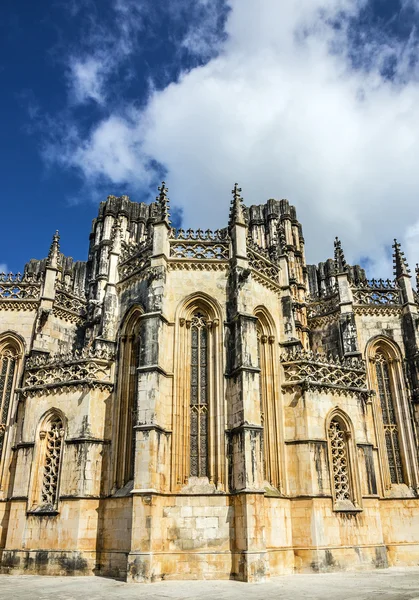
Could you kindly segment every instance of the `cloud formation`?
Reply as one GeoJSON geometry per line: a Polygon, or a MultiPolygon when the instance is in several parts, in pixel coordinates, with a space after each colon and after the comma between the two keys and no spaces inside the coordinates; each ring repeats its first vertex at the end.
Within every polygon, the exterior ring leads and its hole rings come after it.
{"type": "MultiPolygon", "coordinates": [[[[319,261],[331,255],[334,235],[341,237],[347,258],[352,261],[368,258],[375,275],[387,275],[392,271],[388,249],[395,235],[405,246],[411,264],[419,260],[419,212],[416,199],[419,188],[419,74],[417,58],[417,1],[404,0],[402,10],[409,11],[409,30],[401,36],[388,35],[384,26],[360,25],[368,5],[367,0],[305,0],[282,2],[275,0],[232,0],[216,2],[198,0],[200,19],[191,19],[178,43],[200,59],[162,89],[152,88],[146,104],[140,109],[135,102],[123,102],[98,121],[87,135],[72,135],[61,148],[60,159],[63,165],[76,168],[92,189],[98,181],[108,181],[114,187],[128,182],[142,192],[154,185],[162,165],[166,169],[172,203],[182,210],[186,226],[216,228],[226,224],[230,189],[235,180],[240,182],[246,204],[261,203],[270,197],[286,197],[295,205],[305,233],[309,261],[319,261]],[[220,30],[221,17],[227,14],[224,29],[220,30]]],[[[89,98],[106,105],[105,85],[116,63],[99,47],[79,56],[78,67],[71,70],[72,88],[79,102],[89,98]]],[[[118,0],[115,6],[121,28],[129,26],[133,1],[118,0]]],[[[133,59],[133,44],[118,54],[118,61],[133,59]]]]}

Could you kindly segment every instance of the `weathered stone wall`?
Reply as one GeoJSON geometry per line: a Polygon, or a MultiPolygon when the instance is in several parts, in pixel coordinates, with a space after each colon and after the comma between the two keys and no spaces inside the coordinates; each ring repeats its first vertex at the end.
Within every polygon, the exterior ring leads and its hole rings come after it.
{"type": "MultiPolygon", "coordinates": [[[[413,407],[416,398],[418,342],[415,328],[418,300],[414,294],[399,249],[395,247],[396,282],[366,281],[362,269],[346,265],[340,243],[335,241],[335,257],[315,267],[305,265],[303,234],[294,209],[286,200],[245,208],[236,184],[227,228],[216,232],[174,230],[170,228],[167,189],[163,183],[157,202],[148,205],[110,196],[93,223],[87,263],[75,263],[60,254],[56,233],[47,259],[29,263],[26,279],[9,277],[0,282],[0,361],[10,337],[10,349],[19,347],[18,370],[10,397],[10,407],[0,412],[0,433],[7,442],[0,467],[0,563],[2,572],[54,574],[98,574],[142,582],[166,579],[237,579],[250,582],[285,573],[414,564],[419,558],[418,442],[413,407]],[[198,378],[206,378],[204,411],[207,415],[206,476],[191,476],[192,353],[190,324],[198,311],[204,317],[207,353],[198,378]],[[374,344],[388,344],[398,422],[391,425],[400,431],[403,482],[391,482],[374,368],[374,344]],[[62,422],[62,449],[58,471],[57,497],[53,505],[41,504],[39,490],[46,466],[44,453],[48,415],[58,415],[62,422]],[[331,417],[339,421],[347,494],[342,501],[330,435],[331,417]],[[132,472],[123,463],[132,448],[132,472]]],[[[1,389],[0,410],[7,394],[1,389]]]]}

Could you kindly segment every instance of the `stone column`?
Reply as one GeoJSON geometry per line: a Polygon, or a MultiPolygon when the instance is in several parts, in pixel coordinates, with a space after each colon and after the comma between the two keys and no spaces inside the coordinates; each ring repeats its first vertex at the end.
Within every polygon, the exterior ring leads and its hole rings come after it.
{"type": "Polygon", "coordinates": [[[237,184],[234,189],[229,225],[233,251],[230,268],[228,312],[228,346],[227,369],[228,374],[229,474],[229,487],[232,494],[235,518],[235,538],[233,542],[233,569],[238,579],[245,581],[259,581],[264,579],[268,574],[264,525],[263,453],[260,394],[260,371],[258,360],[257,318],[246,313],[244,299],[252,293],[252,285],[247,258],[246,244],[247,230],[237,184]]]}
{"type": "Polygon", "coordinates": [[[160,525],[163,514],[163,502],[161,493],[169,491],[171,446],[170,413],[167,403],[172,397],[173,389],[173,374],[168,372],[164,347],[168,324],[162,313],[163,297],[166,275],[166,266],[170,250],[169,235],[170,231],[166,190],[163,183],[160,198],[161,220],[153,224],[153,248],[148,286],[148,299],[147,312],[141,316],[140,341],[140,354],[138,374],[137,416],[135,428],[135,463],[133,497],[133,517],[131,549],[128,559],[128,581],[137,582],[150,582],[161,577],[161,565],[154,553],[162,549],[161,529],[160,525]]]}

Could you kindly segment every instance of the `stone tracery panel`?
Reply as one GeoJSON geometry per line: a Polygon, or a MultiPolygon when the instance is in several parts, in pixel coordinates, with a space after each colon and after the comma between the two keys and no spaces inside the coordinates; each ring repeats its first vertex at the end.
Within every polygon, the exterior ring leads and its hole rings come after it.
{"type": "Polygon", "coordinates": [[[329,440],[331,451],[332,463],[333,483],[336,501],[351,501],[350,480],[347,445],[345,437],[345,433],[338,419],[332,419],[329,425],[329,440]]]}
{"type": "Polygon", "coordinates": [[[58,489],[60,468],[62,453],[64,430],[62,421],[60,417],[56,415],[49,420],[46,431],[41,432],[41,437],[45,437],[45,449],[43,469],[41,496],[41,507],[53,509],[57,503],[58,495],[58,489]]]}

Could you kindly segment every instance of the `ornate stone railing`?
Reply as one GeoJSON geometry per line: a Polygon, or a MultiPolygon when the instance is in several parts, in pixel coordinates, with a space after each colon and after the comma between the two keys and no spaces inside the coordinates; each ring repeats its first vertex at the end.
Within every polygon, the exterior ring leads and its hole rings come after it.
{"type": "Polygon", "coordinates": [[[19,391],[24,395],[34,392],[48,392],[70,386],[93,387],[98,387],[102,389],[112,389],[113,385],[111,378],[111,366],[115,356],[111,352],[104,350],[84,350],[66,354],[58,354],[51,356],[38,356],[28,358],[26,362],[24,385],[19,391]]]}
{"type": "Polygon", "coordinates": [[[364,305],[395,306],[401,304],[400,289],[395,281],[379,279],[373,279],[371,280],[366,280],[358,285],[352,287],[352,291],[354,300],[354,304],[364,305]]]}
{"type": "Polygon", "coordinates": [[[41,282],[35,274],[11,274],[0,273],[0,300],[30,300],[39,299],[41,288],[41,282]]]}
{"type": "Polygon", "coordinates": [[[150,259],[152,252],[152,240],[148,240],[138,243],[123,244],[118,266],[119,276],[120,281],[126,280],[133,275],[140,273],[150,265],[150,259]]]}
{"type": "Polygon", "coordinates": [[[266,255],[254,250],[253,247],[247,246],[247,255],[250,266],[257,275],[262,275],[267,279],[272,282],[277,286],[279,285],[279,267],[272,262],[266,255]]]}
{"type": "Polygon", "coordinates": [[[121,247],[121,252],[119,260],[119,264],[123,264],[131,259],[142,255],[150,251],[152,246],[152,240],[148,239],[143,240],[145,241],[137,242],[132,241],[128,242],[122,242],[121,247]]]}
{"type": "Polygon", "coordinates": [[[194,230],[172,229],[169,234],[170,244],[170,257],[175,259],[198,260],[229,260],[229,245],[230,247],[228,232],[226,229],[217,230],[213,231],[209,230],[204,231],[200,229],[194,230]]]}
{"type": "Polygon", "coordinates": [[[302,387],[320,387],[367,393],[366,370],[364,361],[356,358],[341,359],[336,357],[327,357],[323,354],[303,351],[286,352],[281,358],[281,362],[283,367],[285,380],[282,387],[304,386],[302,387]]]}
{"type": "Polygon", "coordinates": [[[264,248],[263,248],[256,243],[250,235],[247,238],[247,247],[259,254],[266,257],[268,260],[270,257],[268,249],[264,248]]]}
{"type": "Polygon", "coordinates": [[[87,314],[87,301],[85,296],[76,295],[69,286],[60,281],[57,281],[56,288],[56,293],[54,303],[54,309],[57,314],[71,321],[76,321],[85,318],[87,314]]]}
{"type": "Polygon", "coordinates": [[[309,319],[312,319],[320,316],[324,316],[337,311],[339,307],[339,296],[338,292],[334,292],[328,296],[320,297],[307,297],[307,315],[309,319]]]}

